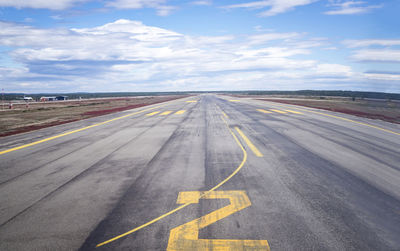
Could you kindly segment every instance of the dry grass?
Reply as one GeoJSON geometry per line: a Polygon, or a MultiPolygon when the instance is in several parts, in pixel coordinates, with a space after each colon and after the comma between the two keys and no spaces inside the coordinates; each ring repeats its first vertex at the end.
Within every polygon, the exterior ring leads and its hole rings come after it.
{"type": "Polygon", "coordinates": [[[303,106],[321,109],[338,112],[374,119],[379,119],[390,122],[395,123],[400,123],[400,101],[375,100],[357,99],[353,101],[351,98],[331,98],[318,99],[306,98],[282,98],[274,97],[276,98],[266,97],[252,97],[262,100],[303,106]]]}
{"type": "Polygon", "coordinates": [[[184,97],[185,96],[155,96],[153,97],[114,98],[106,99],[97,99],[77,101],[58,101],[41,103],[21,104],[14,105],[12,109],[0,110],[0,137],[38,129],[46,127],[70,122],[92,117],[144,106],[184,97]]]}
{"type": "Polygon", "coordinates": [[[317,97],[289,95],[228,95],[231,96],[245,98],[249,98],[286,104],[290,104],[333,111],[363,117],[374,119],[378,119],[394,123],[400,124],[400,101],[396,100],[390,101],[391,100],[363,99],[357,98],[354,100],[350,97],[317,97]]]}

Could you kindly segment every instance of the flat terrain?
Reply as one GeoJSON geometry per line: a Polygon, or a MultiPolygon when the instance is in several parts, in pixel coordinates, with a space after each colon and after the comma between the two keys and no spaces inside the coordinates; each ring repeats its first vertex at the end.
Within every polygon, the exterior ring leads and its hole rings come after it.
{"type": "Polygon", "coordinates": [[[259,100],[213,95],[200,95],[92,118],[17,135],[0,138],[0,250],[229,250],[307,250],[400,250],[400,125],[391,123],[322,110],[259,100]]]}
{"type": "Polygon", "coordinates": [[[174,96],[159,96],[137,97],[115,98],[88,99],[84,100],[53,101],[45,102],[26,102],[22,101],[17,104],[13,104],[13,109],[8,109],[8,104],[0,104],[0,137],[33,130],[79,120],[110,113],[120,111],[136,108],[179,98],[186,96],[174,96]]]}
{"type": "Polygon", "coordinates": [[[354,98],[354,100],[350,97],[309,97],[293,96],[285,97],[262,95],[240,95],[240,97],[253,98],[261,100],[286,104],[290,104],[303,106],[348,114],[368,118],[377,119],[400,124],[400,100],[367,99],[354,98]]]}

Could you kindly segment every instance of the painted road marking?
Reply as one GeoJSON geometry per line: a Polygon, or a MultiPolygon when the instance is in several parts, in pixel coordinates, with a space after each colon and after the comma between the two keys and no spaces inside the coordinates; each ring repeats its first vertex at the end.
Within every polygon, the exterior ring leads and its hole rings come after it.
{"type": "Polygon", "coordinates": [[[192,100],[188,100],[190,101],[186,101],[184,102],[191,103],[195,103],[199,101],[192,100]]]}
{"type": "Polygon", "coordinates": [[[152,116],[157,114],[161,111],[157,111],[150,113],[146,114],[146,116],[152,116]]]}
{"type": "Polygon", "coordinates": [[[256,110],[263,113],[267,113],[268,114],[273,112],[262,109],[258,109],[256,110]]]}
{"type": "MultiPolygon", "coordinates": [[[[301,108],[296,107],[295,109],[312,113],[326,116],[331,117],[349,122],[350,122],[362,125],[373,128],[383,131],[393,134],[398,135],[400,135],[400,133],[396,132],[386,129],[380,127],[365,123],[342,117],[324,113],[301,108]]],[[[274,104],[274,105],[282,107],[284,107],[280,105],[274,104]]]]}
{"type": "Polygon", "coordinates": [[[270,250],[269,245],[267,240],[243,240],[221,239],[199,239],[199,230],[204,228],[220,220],[246,208],[252,205],[245,191],[238,190],[240,191],[220,191],[204,192],[196,191],[180,192],[177,200],[177,204],[188,204],[199,203],[199,199],[229,199],[230,203],[229,205],[214,211],[208,214],[172,229],[169,237],[167,251],[175,251],[200,250],[204,251],[209,250],[263,250],[268,251],[270,250]]]}
{"type": "Polygon", "coordinates": [[[285,111],[296,114],[304,114],[302,113],[297,111],[289,110],[285,110],[285,111]]]}
{"type": "Polygon", "coordinates": [[[164,105],[160,105],[155,107],[149,108],[136,112],[132,113],[119,117],[102,122],[85,127],[64,133],[60,134],[47,138],[27,144],[16,147],[2,151],[1,150],[0,155],[21,149],[32,146],[49,141],[55,139],[69,135],[75,133],[89,129],[95,127],[109,123],[118,120],[132,116],[138,114],[145,112],[165,106],[165,103],[164,105]]]}
{"type": "Polygon", "coordinates": [[[159,115],[163,115],[162,116],[170,114],[172,111],[166,111],[162,113],[159,115]]]}
{"type": "MultiPolygon", "coordinates": [[[[117,236],[96,245],[96,247],[98,247],[102,246],[119,239],[133,233],[146,227],[152,224],[157,222],[162,219],[186,207],[192,203],[186,203],[182,205],[156,218],[142,225],[137,227],[117,236]]],[[[242,151],[243,153],[243,157],[242,161],[238,167],[226,178],[207,192],[205,192],[205,194],[213,191],[217,189],[227,182],[241,170],[247,160],[247,152],[237,137],[234,133],[230,128],[227,122],[222,115],[221,118],[224,122],[227,128],[231,134],[235,141],[242,151]]]]}
{"type": "Polygon", "coordinates": [[[228,100],[231,102],[239,102],[241,100],[228,100]]]}
{"type": "Polygon", "coordinates": [[[180,110],[176,112],[175,113],[175,114],[180,115],[184,113],[185,113],[186,110],[180,110]]]}
{"type": "Polygon", "coordinates": [[[235,127],[235,129],[243,139],[253,152],[257,157],[263,157],[263,155],[257,148],[248,138],[238,127],[235,127]]]}
{"type": "Polygon", "coordinates": [[[376,126],[361,122],[337,116],[323,113],[319,112],[311,111],[304,109],[305,110],[313,113],[320,114],[326,116],[332,117],[346,121],[352,122],[355,123],[366,126],[380,130],[394,134],[399,135],[400,135],[400,133],[399,133],[386,129],[376,126]]]}
{"type": "Polygon", "coordinates": [[[215,103],[216,106],[221,112],[226,119],[229,119],[229,116],[216,104],[215,103]]]}
{"type": "Polygon", "coordinates": [[[277,113],[285,114],[288,112],[284,111],[283,111],[275,109],[271,109],[269,110],[273,111],[277,113]]]}

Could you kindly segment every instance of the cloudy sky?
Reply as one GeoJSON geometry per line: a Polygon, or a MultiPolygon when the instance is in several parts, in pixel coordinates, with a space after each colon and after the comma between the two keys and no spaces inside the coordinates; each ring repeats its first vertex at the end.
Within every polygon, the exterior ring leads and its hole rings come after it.
{"type": "Polygon", "coordinates": [[[400,0],[377,1],[363,0],[264,0],[260,1],[190,0],[185,1],[167,0],[0,0],[0,87],[6,92],[22,92],[26,93],[49,92],[167,91],[214,90],[292,90],[309,89],[378,91],[400,93],[400,0]]]}

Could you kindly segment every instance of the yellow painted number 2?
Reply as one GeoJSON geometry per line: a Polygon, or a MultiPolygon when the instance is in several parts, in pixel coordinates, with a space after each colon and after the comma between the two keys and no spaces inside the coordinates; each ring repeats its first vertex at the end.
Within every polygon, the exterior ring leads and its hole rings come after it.
{"type": "Polygon", "coordinates": [[[199,250],[204,251],[208,250],[221,251],[233,251],[258,250],[269,251],[270,249],[267,240],[240,240],[218,239],[198,239],[199,230],[208,226],[223,218],[250,206],[252,204],[244,191],[213,191],[209,192],[193,191],[188,191],[186,192],[180,192],[177,201],[178,204],[193,203],[198,203],[200,199],[229,199],[230,203],[229,205],[212,212],[199,218],[179,226],[171,230],[168,244],[167,251],[178,251],[199,250]]]}

